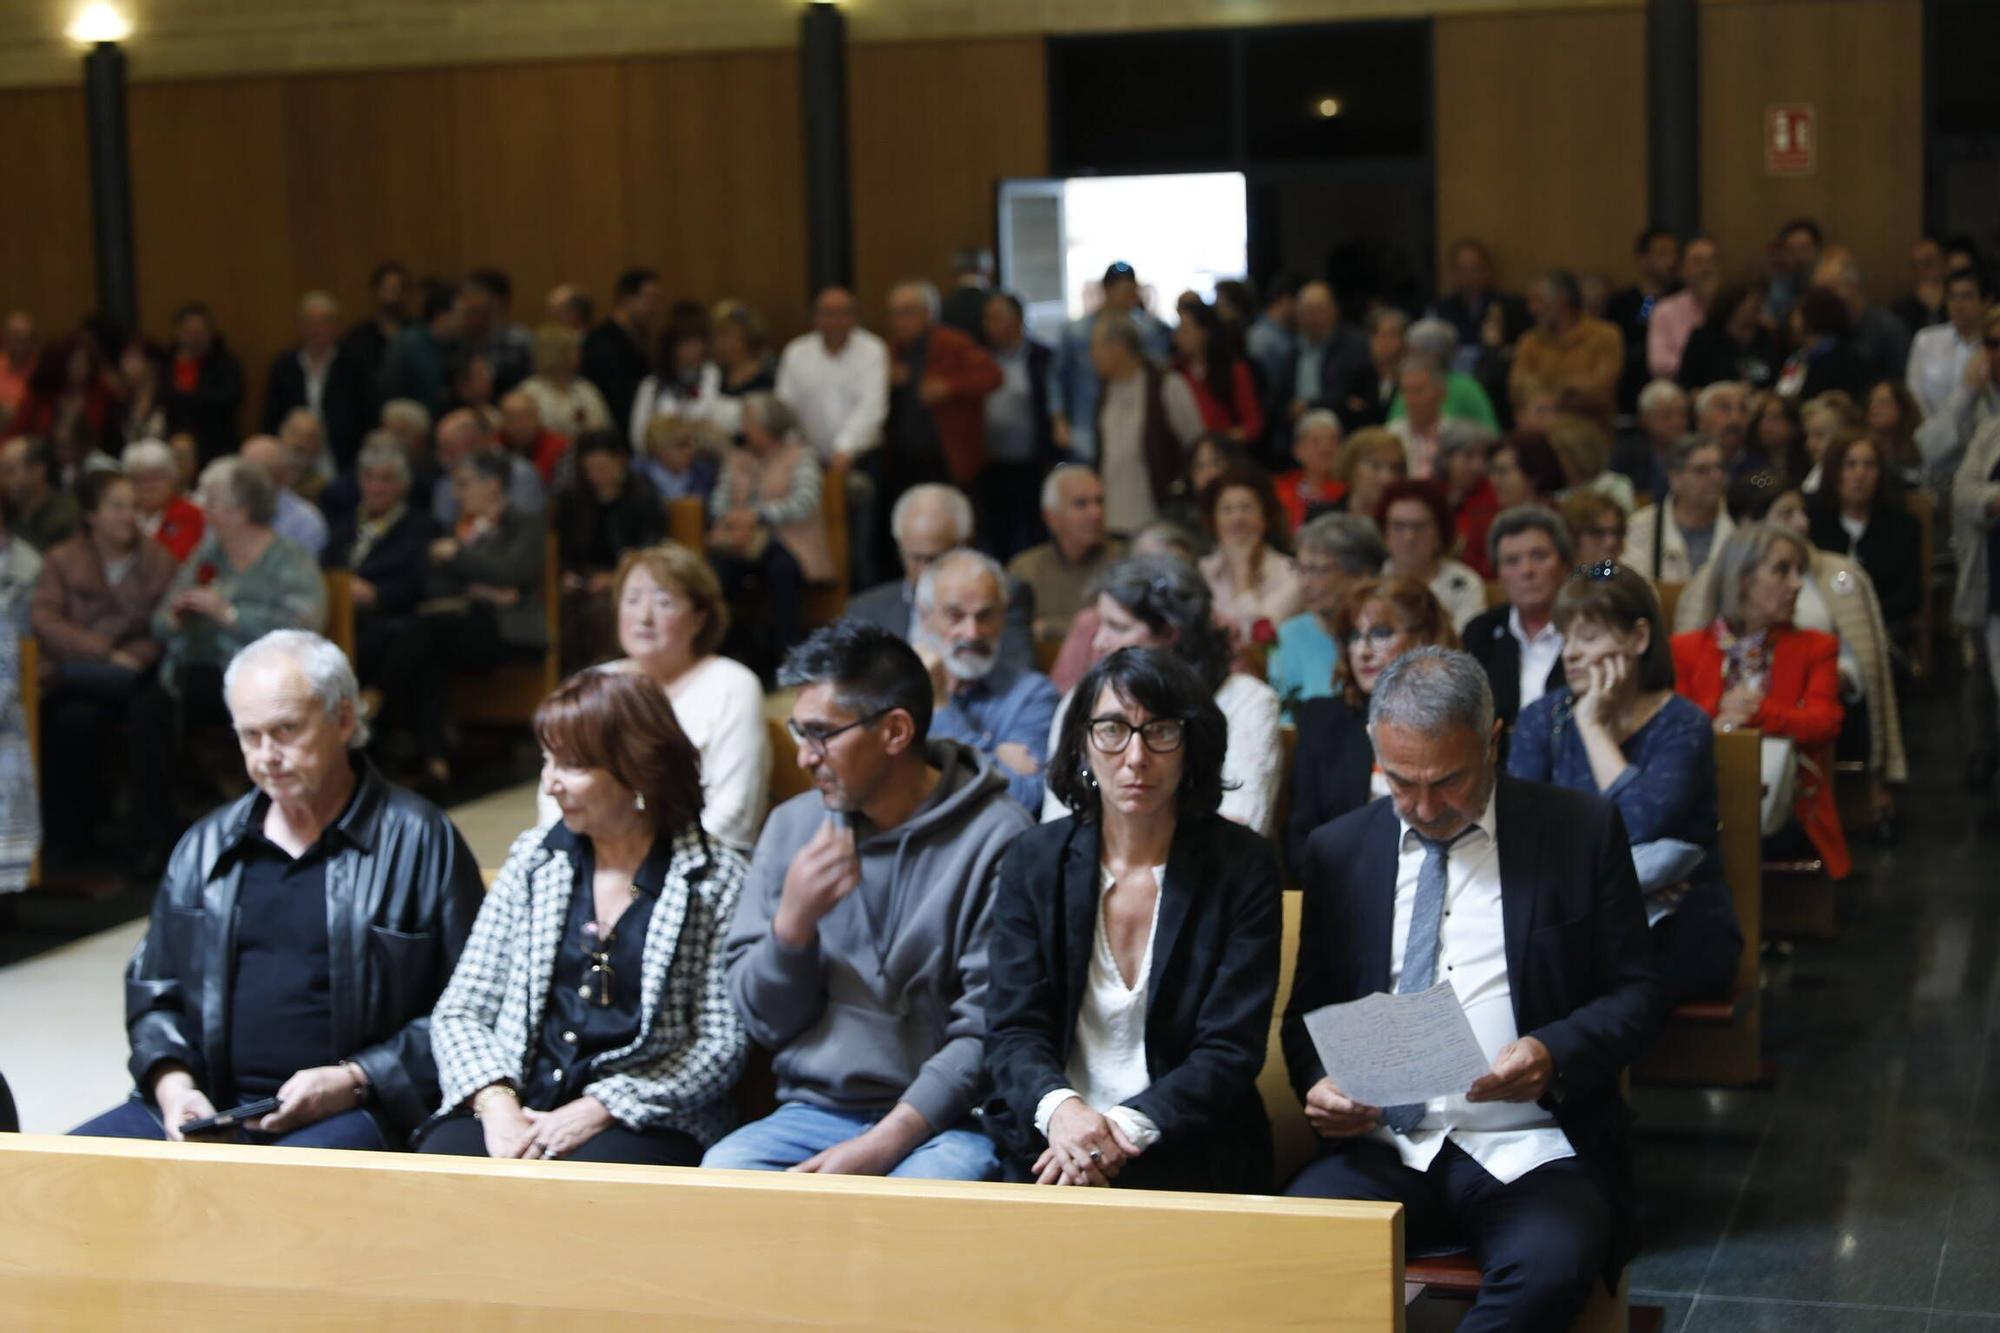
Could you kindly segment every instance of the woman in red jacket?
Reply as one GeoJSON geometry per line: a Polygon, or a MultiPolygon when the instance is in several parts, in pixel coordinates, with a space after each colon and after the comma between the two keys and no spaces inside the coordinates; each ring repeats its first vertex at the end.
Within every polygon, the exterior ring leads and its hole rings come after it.
{"type": "Polygon", "coordinates": [[[1212,306],[1193,300],[1183,307],[1183,319],[1174,332],[1174,370],[1187,380],[1207,431],[1221,434],[1240,450],[1252,449],[1263,435],[1264,419],[1253,377],[1247,363],[1236,354],[1231,338],[1212,306]]]}
{"type": "Polygon", "coordinates": [[[1793,627],[1793,610],[1811,554],[1800,536],[1765,521],[1736,529],[1718,554],[1713,588],[1720,604],[1709,627],[1676,635],[1672,641],[1678,691],[1714,718],[1718,732],[1744,727],[1794,740],[1800,755],[1794,813],[1833,878],[1845,878],[1851,867],[1832,784],[1832,747],[1844,721],[1838,681],[1838,640],[1832,635],[1793,627]]]}

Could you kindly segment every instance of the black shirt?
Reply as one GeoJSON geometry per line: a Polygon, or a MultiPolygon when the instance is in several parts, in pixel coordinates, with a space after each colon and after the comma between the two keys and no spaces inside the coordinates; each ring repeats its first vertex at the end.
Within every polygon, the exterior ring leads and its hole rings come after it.
{"type": "Polygon", "coordinates": [[[593,881],[595,870],[593,845],[558,822],[545,839],[544,846],[571,859],[574,887],[558,947],[540,1038],[521,1094],[525,1106],[549,1111],[587,1092],[591,1063],[602,1054],[622,1049],[639,1038],[641,1027],[641,983],[645,942],[672,854],[672,838],[659,836],[633,880],[633,900],[618,918],[606,940],[598,939],[593,881]]]}
{"type": "Polygon", "coordinates": [[[589,332],[582,343],[580,373],[597,387],[604,399],[621,436],[628,435],[633,403],[641,383],[653,368],[646,350],[619,322],[607,318],[589,332]]]}
{"type": "Polygon", "coordinates": [[[296,860],[260,832],[270,802],[261,799],[250,813],[250,831],[241,845],[242,866],[235,913],[235,946],[232,960],[229,1065],[233,1078],[234,1103],[270,1096],[298,1070],[335,1064],[342,1054],[334,1048],[325,867],[331,854],[325,833],[296,860]]]}

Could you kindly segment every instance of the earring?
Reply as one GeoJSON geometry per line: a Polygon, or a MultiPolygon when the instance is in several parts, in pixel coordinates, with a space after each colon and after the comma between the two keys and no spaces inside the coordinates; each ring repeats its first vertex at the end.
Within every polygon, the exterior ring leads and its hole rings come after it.
{"type": "Polygon", "coordinates": [[[1098,783],[1088,765],[1084,763],[1079,765],[1079,771],[1086,783],[1095,791],[1098,787],[1098,783]]]}
{"type": "Polygon", "coordinates": [[[646,810],[646,803],[643,794],[635,794],[635,810],[642,812],[646,810]]]}

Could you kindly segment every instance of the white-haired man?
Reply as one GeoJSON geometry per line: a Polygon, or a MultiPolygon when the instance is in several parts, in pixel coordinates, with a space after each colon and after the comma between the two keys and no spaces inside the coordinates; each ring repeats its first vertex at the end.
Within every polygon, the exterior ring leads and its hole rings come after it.
{"type": "Polygon", "coordinates": [[[931,676],[934,693],[930,738],[956,740],[991,758],[1008,781],[1009,794],[1028,811],[1040,810],[1043,798],[1043,770],[1059,694],[1044,675],[1003,665],[1000,653],[1009,580],[998,563],[983,553],[959,548],[930,563],[917,584],[916,601],[922,631],[914,643],[931,676]]]}
{"type": "MultiPolygon", "coordinates": [[[[912,487],[900,497],[891,512],[890,526],[903,577],[871,587],[848,601],[845,617],[873,624],[914,643],[921,627],[916,601],[917,585],[928,565],[947,552],[970,544],[974,528],[974,510],[965,494],[950,486],[932,483],[912,487]]],[[[1002,663],[1021,671],[1032,671],[1035,665],[1031,628],[1035,611],[1034,594],[1025,584],[1015,584],[1009,595],[1000,650],[1002,663]]]]}
{"type": "Polygon", "coordinates": [[[892,288],[888,298],[890,345],[888,412],[881,463],[882,497],[890,503],[913,485],[943,481],[969,491],[985,464],[985,396],[1002,386],[1002,374],[990,354],[968,335],[938,322],[939,293],[929,282],[909,281],[892,288]]]}
{"type": "Polygon", "coordinates": [[[429,1015],[457,960],[483,896],[476,862],[452,823],[435,806],[384,781],[358,752],[366,740],[353,673],[340,649],[314,633],[283,629],[241,649],[226,669],[224,693],[253,791],[203,818],[178,842],[162,879],[148,931],[125,974],[133,1092],[129,1101],[75,1131],[97,1136],[181,1140],[187,1122],[270,1097],[280,1105],[245,1130],[253,1141],[300,1147],[379,1149],[398,1146],[435,1106],[439,1092],[430,1046],[429,1015]]]}
{"type": "Polygon", "coordinates": [[[1033,627],[1036,640],[1060,643],[1066,636],[1077,613],[1087,604],[1089,584],[1106,565],[1124,555],[1124,540],[1107,535],[1104,485],[1092,467],[1073,463],[1056,466],[1043,481],[1040,500],[1042,518],[1050,533],[1050,540],[1021,552],[1006,567],[1011,579],[1028,587],[1035,612],[1033,627]]]}

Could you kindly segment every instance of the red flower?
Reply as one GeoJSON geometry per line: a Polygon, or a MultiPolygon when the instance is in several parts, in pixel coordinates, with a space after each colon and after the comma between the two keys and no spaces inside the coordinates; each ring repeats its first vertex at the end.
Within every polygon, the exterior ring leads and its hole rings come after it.
{"type": "Polygon", "coordinates": [[[217,578],[218,568],[212,563],[203,562],[197,569],[197,584],[203,587],[209,586],[217,578]]]}
{"type": "Polygon", "coordinates": [[[1269,647],[1277,642],[1277,629],[1269,618],[1259,617],[1251,627],[1250,638],[1254,644],[1269,647]]]}

